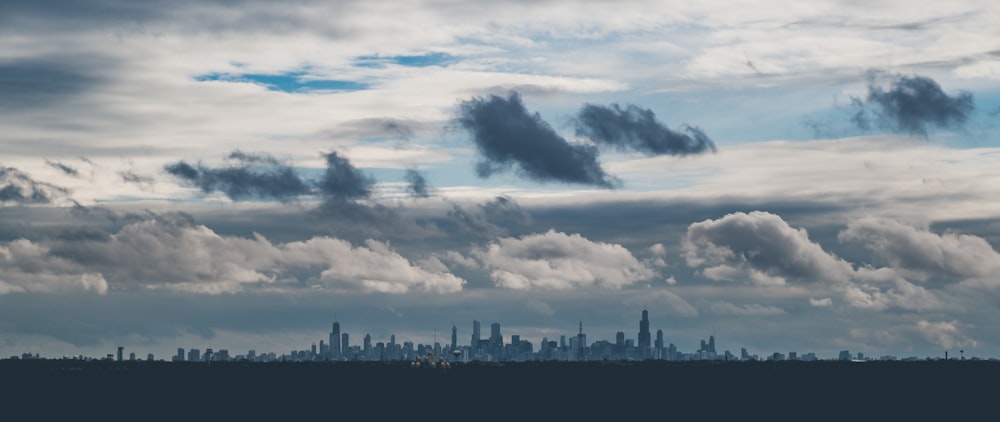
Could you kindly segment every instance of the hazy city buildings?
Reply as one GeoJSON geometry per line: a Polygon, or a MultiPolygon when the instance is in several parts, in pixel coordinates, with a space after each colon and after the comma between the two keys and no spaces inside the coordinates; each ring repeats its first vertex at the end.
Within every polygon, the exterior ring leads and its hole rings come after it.
{"type": "MultiPolygon", "coordinates": [[[[416,344],[410,341],[398,343],[395,334],[389,335],[388,342],[374,341],[370,333],[364,333],[361,346],[351,346],[348,332],[342,330],[339,322],[333,322],[327,339],[321,339],[304,350],[293,350],[283,354],[257,352],[252,348],[244,355],[231,356],[227,349],[190,349],[178,348],[170,360],[174,362],[220,362],[238,360],[261,362],[284,361],[412,361],[430,357],[447,361],[470,362],[569,361],[599,361],[603,360],[626,361],[652,360],[675,361],[705,360],[742,361],[762,360],[742,347],[738,356],[726,350],[719,354],[714,335],[700,341],[698,349],[691,353],[680,352],[675,344],[667,343],[663,329],[657,329],[654,342],[651,333],[651,323],[648,310],[642,310],[636,339],[628,338],[624,331],[617,331],[613,342],[603,339],[589,343],[581,321],[575,336],[560,335],[558,341],[544,337],[537,346],[516,333],[510,335],[506,342],[499,322],[490,323],[490,336],[483,340],[480,321],[472,320],[472,331],[468,344],[459,344],[458,326],[452,324],[449,342],[444,345],[437,342],[436,335],[433,344],[416,344]]],[[[814,361],[819,359],[814,352],[800,353],[793,351],[786,353],[774,352],[764,355],[768,361],[814,361]]],[[[840,360],[868,360],[863,353],[853,354],[845,349],[836,356],[840,360]]],[[[124,361],[124,346],[117,346],[117,354],[108,354],[102,359],[120,362],[124,361]]],[[[20,359],[37,359],[39,354],[23,353],[20,359]]],[[[136,353],[132,352],[128,354],[128,361],[137,361],[136,353]]],[[[881,360],[895,360],[895,356],[885,355],[881,360]]],[[[148,354],[147,361],[153,361],[153,354],[148,354]]]]}

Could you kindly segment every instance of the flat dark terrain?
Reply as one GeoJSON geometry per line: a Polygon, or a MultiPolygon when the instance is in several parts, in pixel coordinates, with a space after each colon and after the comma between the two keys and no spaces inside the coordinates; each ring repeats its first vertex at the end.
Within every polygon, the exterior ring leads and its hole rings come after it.
{"type": "Polygon", "coordinates": [[[496,420],[582,417],[586,420],[604,420],[631,417],[727,419],[731,417],[775,418],[794,420],[913,418],[920,420],[992,419],[1000,399],[1000,361],[838,362],[605,362],[583,363],[551,362],[455,365],[449,368],[414,368],[402,363],[209,363],[125,362],[54,360],[4,360],[0,362],[0,403],[7,412],[28,412],[34,420],[62,416],[123,418],[140,420],[167,418],[277,420],[305,417],[328,420],[449,419],[496,420]]]}

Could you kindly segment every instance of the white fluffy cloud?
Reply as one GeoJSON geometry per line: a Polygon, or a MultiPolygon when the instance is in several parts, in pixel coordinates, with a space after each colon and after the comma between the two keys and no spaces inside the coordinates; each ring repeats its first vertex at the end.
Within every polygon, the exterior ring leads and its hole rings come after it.
{"type": "Polygon", "coordinates": [[[975,347],[977,342],[960,331],[958,321],[953,321],[931,322],[924,320],[920,320],[917,324],[917,329],[927,341],[938,345],[945,348],[965,347],[968,346],[975,347]]]}
{"type": "Polygon", "coordinates": [[[913,310],[927,310],[940,308],[943,304],[934,293],[907,280],[904,274],[892,268],[856,268],[850,263],[823,249],[819,244],[812,241],[805,230],[793,228],[778,215],[756,211],[749,213],[733,213],[716,220],[708,220],[690,225],[683,245],[687,262],[690,267],[701,268],[701,274],[710,280],[742,281],[764,286],[784,286],[793,284],[809,293],[808,302],[814,306],[831,306],[833,301],[829,298],[816,300],[816,296],[838,293],[850,306],[875,310],[894,308],[913,310]]]}
{"type": "Polygon", "coordinates": [[[973,235],[952,233],[936,234],[928,230],[906,225],[894,220],[874,217],[867,217],[850,222],[845,230],[839,233],[838,240],[845,242],[858,242],[887,261],[889,266],[914,274],[923,276],[940,274],[949,277],[980,278],[1000,273],[1000,255],[984,238],[973,235]]]}
{"type": "Polygon", "coordinates": [[[811,241],[805,229],[793,229],[779,215],[758,211],[748,213],[733,213],[716,220],[707,220],[689,225],[684,244],[684,255],[689,266],[704,266],[703,275],[714,280],[748,280],[758,284],[771,285],[784,285],[789,278],[808,280],[842,282],[847,281],[853,273],[853,269],[849,263],[823,250],[821,246],[811,241]]]}
{"type": "Polygon", "coordinates": [[[413,289],[440,293],[460,291],[465,281],[440,268],[427,268],[415,265],[382,242],[368,240],[364,246],[355,246],[344,240],[327,237],[314,237],[305,241],[276,244],[257,234],[253,239],[220,235],[205,226],[153,220],[131,223],[108,237],[34,243],[27,240],[17,240],[0,247],[0,258],[7,264],[0,276],[0,292],[39,291],[55,290],[58,285],[72,285],[105,293],[109,287],[142,286],[214,294],[240,291],[251,285],[278,287],[298,287],[317,286],[336,290],[391,293],[404,293],[413,289]]]}
{"type": "Polygon", "coordinates": [[[0,294],[31,292],[93,291],[99,294],[107,293],[108,283],[100,273],[89,272],[70,261],[57,257],[51,256],[49,248],[21,239],[0,246],[0,294]]]}
{"type": "Polygon", "coordinates": [[[632,253],[621,245],[592,241],[578,234],[569,235],[549,229],[547,233],[530,235],[519,238],[502,238],[482,249],[476,250],[474,254],[491,273],[490,274],[497,286],[514,289],[544,288],[549,289],[563,289],[594,286],[610,288],[620,288],[654,276],[654,271],[635,258],[632,253]]]}

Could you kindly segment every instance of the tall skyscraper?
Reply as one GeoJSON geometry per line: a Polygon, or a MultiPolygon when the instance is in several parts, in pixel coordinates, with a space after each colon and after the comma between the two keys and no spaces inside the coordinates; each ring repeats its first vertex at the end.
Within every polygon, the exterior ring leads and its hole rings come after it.
{"type": "Polygon", "coordinates": [[[504,344],[503,339],[501,332],[501,328],[500,323],[491,323],[491,334],[489,340],[489,352],[495,359],[499,359],[501,356],[504,344]]]}
{"type": "Polygon", "coordinates": [[[123,360],[123,351],[124,347],[120,346],[118,346],[117,351],[117,360],[118,362],[122,362],[123,360]]]}
{"type": "Polygon", "coordinates": [[[476,356],[478,354],[478,350],[481,338],[480,322],[475,320],[473,322],[473,328],[470,347],[472,356],[476,356]]]}
{"type": "Polygon", "coordinates": [[[450,348],[452,351],[457,349],[458,345],[457,344],[457,327],[453,324],[451,336],[451,341],[450,348]]]}
{"type": "Polygon", "coordinates": [[[586,346],[586,337],[582,329],[582,321],[580,321],[579,326],[579,331],[577,336],[575,356],[577,361],[581,361],[585,360],[585,356],[584,349],[586,346]]]}
{"type": "Polygon", "coordinates": [[[654,358],[658,359],[662,359],[664,352],[663,353],[664,345],[663,333],[662,329],[658,329],[656,333],[655,348],[656,353],[654,354],[654,358]]]}
{"type": "Polygon", "coordinates": [[[341,347],[340,356],[345,357],[348,355],[350,346],[349,345],[349,336],[346,332],[341,335],[341,347]]]}
{"type": "Polygon", "coordinates": [[[648,357],[651,344],[651,340],[649,328],[648,311],[644,309],[642,312],[642,317],[639,324],[638,342],[639,356],[641,358],[646,358],[648,357]]]}
{"type": "Polygon", "coordinates": [[[332,325],[332,330],[329,336],[329,346],[330,350],[329,353],[335,358],[341,357],[341,343],[340,326],[339,322],[334,322],[332,325]]]}

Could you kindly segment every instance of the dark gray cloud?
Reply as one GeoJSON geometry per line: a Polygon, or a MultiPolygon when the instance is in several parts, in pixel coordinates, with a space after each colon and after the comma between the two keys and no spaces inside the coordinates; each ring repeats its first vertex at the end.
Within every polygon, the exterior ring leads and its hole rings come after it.
{"type": "Polygon", "coordinates": [[[598,161],[598,150],[590,146],[570,144],[544,121],[538,113],[532,114],[527,111],[518,92],[511,92],[508,98],[492,95],[487,98],[475,97],[460,104],[458,123],[471,134],[480,154],[481,159],[476,168],[478,176],[484,178],[516,166],[516,171],[520,176],[537,181],[554,181],[592,185],[604,188],[614,188],[620,182],[603,171],[598,161]]]}
{"type": "Polygon", "coordinates": [[[859,110],[851,118],[852,123],[865,130],[871,127],[872,122],[881,128],[914,135],[926,136],[930,127],[962,129],[975,108],[972,92],[961,91],[953,95],[946,94],[938,83],[929,77],[917,76],[894,76],[888,89],[869,83],[867,96],[863,101],[854,97],[851,104],[859,110]]]}
{"type": "Polygon", "coordinates": [[[0,167],[0,203],[9,202],[21,204],[44,204],[51,203],[53,199],[68,195],[69,191],[67,189],[43,182],[35,180],[27,174],[15,168],[9,167],[0,167]]]}
{"type": "Polygon", "coordinates": [[[511,222],[522,225],[531,223],[532,219],[530,215],[527,211],[523,210],[516,200],[509,196],[503,195],[479,205],[487,217],[492,221],[498,221],[511,222]]]}
{"type": "Polygon", "coordinates": [[[51,167],[57,169],[70,176],[78,176],[79,173],[77,169],[64,164],[60,162],[55,162],[46,160],[46,164],[51,167]]]}
{"type": "Polygon", "coordinates": [[[700,128],[687,125],[683,126],[682,132],[671,130],[657,120],[653,111],[630,104],[623,108],[616,103],[608,106],[585,104],[579,112],[575,122],[577,135],[586,137],[599,144],[613,146],[620,150],[635,150],[651,155],[684,155],[715,151],[715,145],[700,128]]]}
{"type": "Polygon", "coordinates": [[[0,110],[13,111],[51,106],[59,103],[91,89],[102,81],[95,69],[106,68],[110,64],[104,59],[70,56],[68,57],[49,57],[25,59],[14,61],[0,61],[0,110]]]}
{"type": "Polygon", "coordinates": [[[491,236],[508,235],[508,229],[504,227],[529,225],[533,222],[529,213],[522,209],[514,199],[508,196],[499,196],[493,199],[477,205],[471,212],[458,204],[452,204],[452,208],[447,213],[448,217],[454,221],[461,230],[483,236],[491,236]]]}
{"type": "Polygon", "coordinates": [[[311,193],[310,186],[289,166],[281,163],[275,158],[265,154],[247,154],[237,150],[227,157],[238,162],[228,167],[212,168],[200,165],[194,166],[182,160],[163,167],[167,172],[197,186],[205,193],[220,191],[232,199],[239,200],[250,198],[270,198],[285,200],[311,193]]]}
{"type": "Polygon", "coordinates": [[[371,196],[375,182],[372,178],[364,174],[351,163],[347,158],[340,155],[335,151],[323,155],[327,163],[327,167],[323,176],[318,185],[321,194],[329,200],[350,200],[367,198],[371,196]]]}
{"type": "Polygon", "coordinates": [[[406,172],[405,177],[408,183],[407,190],[413,197],[421,198],[425,198],[429,196],[429,188],[428,183],[424,175],[420,172],[414,169],[408,169],[406,172]]]}

